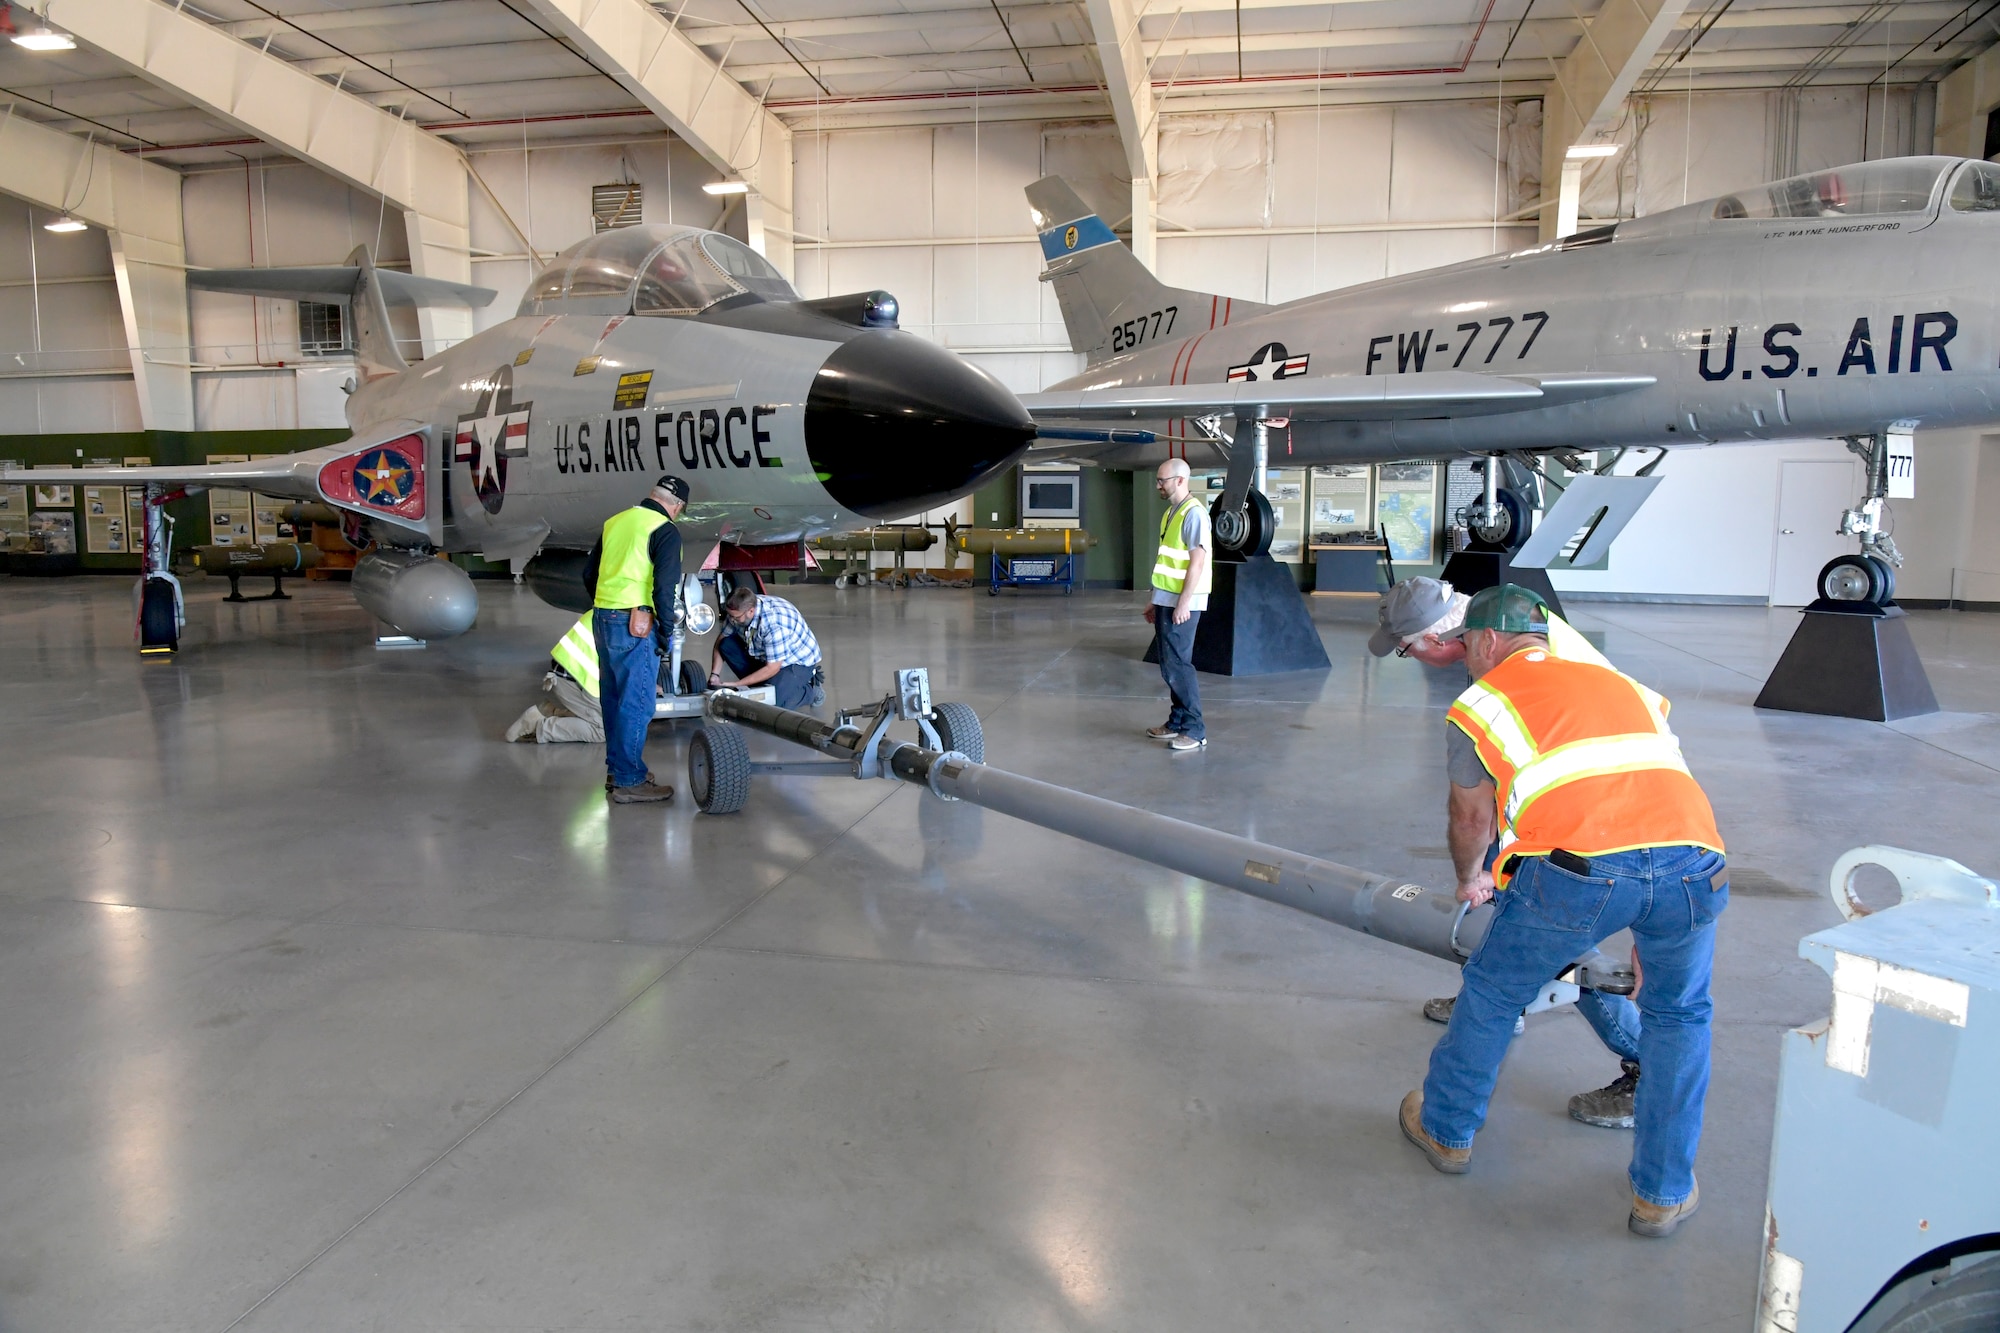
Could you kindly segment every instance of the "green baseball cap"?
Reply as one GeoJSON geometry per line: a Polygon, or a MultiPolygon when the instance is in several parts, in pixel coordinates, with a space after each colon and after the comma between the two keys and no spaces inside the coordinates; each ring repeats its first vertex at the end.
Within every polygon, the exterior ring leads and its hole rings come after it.
{"type": "Polygon", "coordinates": [[[1445,639],[1459,638],[1469,631],[1488,630],[1511,634],[1548,634],[1550,610],[1544,600],[1536,593],[1520,585],[1509,583],[1485,589],[1473,595],[1467,607],[1463,625],[1439,637],[1445,639]]]}

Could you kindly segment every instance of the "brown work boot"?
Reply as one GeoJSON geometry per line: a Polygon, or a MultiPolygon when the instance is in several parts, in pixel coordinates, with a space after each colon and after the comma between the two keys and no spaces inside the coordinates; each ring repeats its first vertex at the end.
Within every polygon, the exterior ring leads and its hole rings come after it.
{"type": "MultiPolygon", "coordinates": [[[[1427,1020],[1441,1024],[1449,1024],[1457,996],[1435,997],[1424,1002],[1422,1009],[1423,1015],[1427,1020]]],[[[1525,1015],[1517,1015],[1514,1031],[1515,1036],[1523,1035],[1525,1028],[1525,1015]]]]}
{"type": "Polygon", "coordinates": [[[1640,1074],[1640,1065],[1635,1061],[1621,1060],[1622,1072],[1619,1078],[1599,1089],[1577,1094],[1568,1101],[1568,1113],[1574,1120],[1593,1126],[1617,1129],[1633,1129],[1636,1087],[1640,1074]]]}
{"type": "Polygon", "coordinates": [[[1403,1100],[1399,1109],[1399,1124],[1404,1137],[1421,1151],[1436,1170],[1448,1174],[1464,1174],[1469,1171],[1471,1154],[1470,1149],[1456,1149],[1444,1147],[1431,1137],[1421,1124],[1422,1092],[1414,1089],[1403,1100]]]}
{"type": "Polygon", "coordinates": [[[1677,1205],[1659,1205],[1648,1202],[1634,1195],[1628,1222],[1628,1229],[1638,1235],[1651,1238],[1665,1237],[1674,1233],[1682,1222],[1696,1212],[1699,1202],[1698,1182],[1685,1200],[1677,1205]]]}
{"type": "Polygon", "coordinates": [[[646,803],[671,801],[674,795],[673,786],[657,784],[650,780],[640,785],[612,788],[609,795],[612,803],[646,803]]]}
{"type": "MultiPolygon", "coordinates": [[[[614,784],[612,778],[607,774],[604,785],[605,792],[608,796],[614,789],[614,784]]],[[[645,783],[649,785],[656,783],[656,778],[653,772],[648,768],[645,778],[645,783]]]]}

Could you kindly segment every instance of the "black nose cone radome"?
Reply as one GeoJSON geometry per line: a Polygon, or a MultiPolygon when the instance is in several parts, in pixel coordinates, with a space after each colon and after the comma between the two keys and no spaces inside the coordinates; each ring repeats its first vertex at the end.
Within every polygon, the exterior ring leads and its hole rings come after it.
{"type": "Polygon", "coordinates": [[[901,518],[960,497],[1012,463],[1033,439],[1034,425],[1016,398],[1001,384],[951,353],[910,333],[883,330],[863,333],[844,342],[819,369],[806,404],[804,423],[807,452],[826,491],[844,507],[872,518],[901,518]]]}

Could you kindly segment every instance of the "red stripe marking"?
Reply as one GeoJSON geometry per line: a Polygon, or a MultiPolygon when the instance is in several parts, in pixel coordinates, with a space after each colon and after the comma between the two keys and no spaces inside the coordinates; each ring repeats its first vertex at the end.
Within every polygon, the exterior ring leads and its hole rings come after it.
{"type": "Polygon", "coordinates": [[[1223,322],[1225,326],[1228,324],[1231,312],[1233,308],[1233,298],[1229,298],[1225,303],[1223,318],[1223,322]]]}
{"type": "Polygon", "coordinates": [[[1218,297],[1212,295],[1211,302],[1211,312],[1209,328],[1212,331],[1216,323],[1216,316],[1218,297]]]}

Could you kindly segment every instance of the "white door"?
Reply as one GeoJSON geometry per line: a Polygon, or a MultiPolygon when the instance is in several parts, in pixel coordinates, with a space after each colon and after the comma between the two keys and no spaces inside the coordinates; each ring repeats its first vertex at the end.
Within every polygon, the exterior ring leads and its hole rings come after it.
{"type": "Polygon", "coordinates": [[[1861,475],[1857,464],[1847,461],[1787,461],[1781,467],[1777,530],[1770,601],[1775,606],[1804,606],[1818,597],[1817,575],[1829,560],[1858,550],[1856,539],[1837,533],[1841,513],[1859,500],[1861,475]]]}

